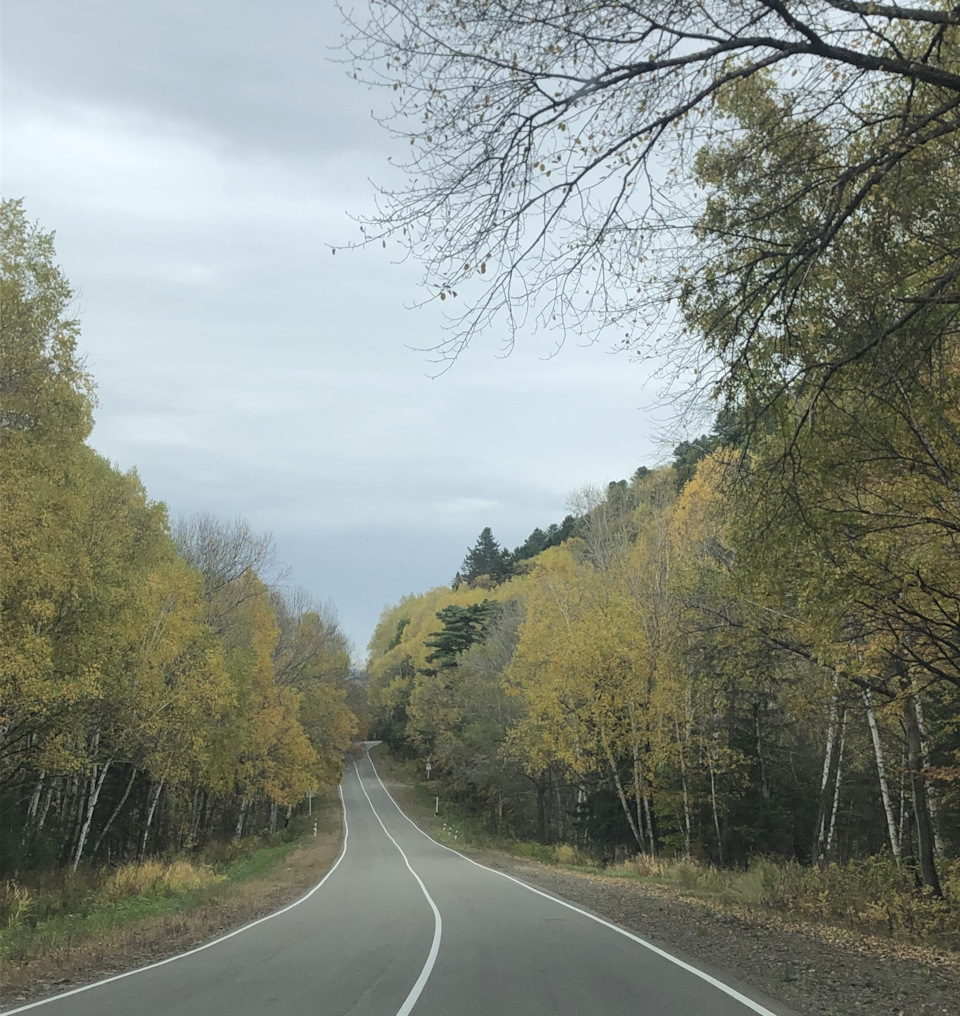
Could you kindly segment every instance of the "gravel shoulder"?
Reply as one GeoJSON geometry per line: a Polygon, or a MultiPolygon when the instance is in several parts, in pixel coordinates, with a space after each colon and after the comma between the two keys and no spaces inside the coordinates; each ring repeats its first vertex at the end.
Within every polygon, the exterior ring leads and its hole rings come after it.
{"type": "Polygon", "coordinates": [[[960,1013],[960,975],[950,958],[930,954],[925,960],[911,956],[894,956],[868,942],[830,943],[809,930],[794,930],[759,920],[749,920],[660,892],[631,880],[585,874],[512,858],[507,855],[466,851],[471,857],[603,917],[684,958],[691,958],[712,973],[728,971],[734,978],[808,1016],[928,1016],[960,1013]]]}
{"type": "MultiPolygon", "coordinates": [[[[866,937],[857,937],[830,926],[800,925],[773,915],[731,913],[720,906],[686,898],[677,887],[589,873],[517,858],[505,853],[474,849],[467,845],[450,844],[474,860],[515,877],[624,928],[735,986],[743,985],[806,1016],[958,1016],[960,1012],[960,952],[939,952],[866,937]]],[[[386,785],[408,813],[429,831],[406,786],[383,777],[386,785]]]]}

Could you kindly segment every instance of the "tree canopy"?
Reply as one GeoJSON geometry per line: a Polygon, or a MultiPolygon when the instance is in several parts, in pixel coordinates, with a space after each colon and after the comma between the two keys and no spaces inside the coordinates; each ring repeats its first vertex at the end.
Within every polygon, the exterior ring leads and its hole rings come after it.
{"type": "Polygon", "coordinates": [[[800,383],[809,393],[834,388],[865,359],[883,359],[892,379],[906,380],[955,318],[960,260],[955,216],[937,213],[929,188],[910,189],[911,175],[955,179],[960,102],[959,13],[944,0],[917,7],[838,0],[752,0],[738,5],[660,0],[591,3],[429,0],[378,0],[352,22],[347,41],[354,76],[388,90],[394,105],[382,120],[404,145],[398,163],[409,182],[381,193],[380,212],[364,224],[366,239],[395,239],[422,260],[429,294],[465,308],[436,350],[441,358],[455,357],[476,330],[502,319],[509,339],[534,320],[558,335],[604,333],[646,353],[662,339],[680,367],[696,366],[699,386],[737,396],[758,381],[767,398],[800,383]],[[917,242],[900,283],[863,269],[856,291],[860,306],[884,312],[859,317],[857,329],[844,329],[843,318],[858,307],[837,307],[830,340],[810,343],[805,311],[829,291],[839,267],[868,235],[876,250],[907,235],[917,242]],[[678,300],[696,307],[686,344],[674,314],[678,300]]]}

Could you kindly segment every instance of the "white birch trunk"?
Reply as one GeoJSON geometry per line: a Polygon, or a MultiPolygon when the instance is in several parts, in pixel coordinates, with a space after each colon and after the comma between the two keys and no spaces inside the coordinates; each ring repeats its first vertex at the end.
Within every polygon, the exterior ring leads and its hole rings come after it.
{"type": "Polygon", "coordinates": [[[235,828],[234,839],[239,840],[242,838],[243,828],[245,818],[248,805],[247,798],[241,798],[237,823],[235,828]]]}
{"type": "Polygon", "coordinates": [[[642,771],[639,742],[639,734],[636,720],[635,703],[630,699],[628,704],[631,727],[634,784],[636,819],[641,841],[641,851],[653,857],[653,842],[652,829],[648,819],[646,834],[644,828],[643,808],[646,804],[646,786],[642,771]]]}
{"type": "MultiPolygon", "coordinates": [[[[938,860],[942,862],[944,857],[944,851],[938,817],[938,803],[933,788],[927,783],[926,788],[927,805],[931,822],[935,852],[938,860]]],[[[928,745],[928,734],[924,716],[921,697],[913,681],[915,710],[920,735],[920,751],[922,764],[925,768],[929,766],[928,745]]]]}
{"type": "Polygon", "coordinates": [[[901,754],[900,780],[899,787],[899,809],[898,840],[901,846],[902,852],[907,825],[907,802],[906,787],[907,753],[906,745],[904,743],[901,754]]]}
{"type": "Polygon", "coordinates": [[[44,802],[39,814],[37,825],[38,832],[43,829],[52,801],[54,793],[54,786],[49,786],[44,797],[44,802]]]}
{"type": "Polygon", "coordinates": [[[683,818],[684,850],[684,859],[689,861],[691,853],[691,821],[685,763],[684,745],[678,721],[674,715],[675,729],[678,745],[684,811],[683,818]]]}
{"type": "Polygon", "coordinates": [[[833,759],[833,754],[836,737],[837,703],[838,697],[837,685],[838,680],[835,676],[834,681],[834,691],[830,701],[829,714],[824,760],[821,778],[818,812],[818,821],[815,839],[815,855],[818,864],[822,864],[825,854],[827,827],[827,809],[826,805],[828,785],[833,759]]]}
{"type": "Polygon", "coordinates": [[[631,709],[631,725],[633,729],[632,747],[636,821],[639,833],[640,846],[641,852],[648,853],[644,835],[642,810],[643,802],[643,784],[641,769],[639,747],[637,743],[636,730],[631,709]]]}
{"type": "Polygon", "coordinates": [[[90,784],[88,793],[84,818],[78,838],[71,867],[75,872],[79,864],[91,825],[94,811],[106,776],[112,760],[108,760],[99,767],[95,766],[90,778],[90,784]]]}
{"type": "Polygon", "coordinates": [[[613,781],[622,807],[632,833],[640,849],[644,849],[643,841],[623,789],[621,780],[611,751],[605,737],[601,731],[601,740],[607,759],[613,781]]]}
{"type": "Polygon", "coordinates": [[[40,772],[36,785],[32,794],[28,808],[27,817],[28,822],[33,820],[36,816],[43,788],[45,773],[40,772]]]}
{"type": "Polygon", "coordinates": [[[110,815],[102,830],[100,832],[93,848],[93,853],[96,854],[102,842],[127,800],[131,791],[138,771],[134,764],[123,794],[119,802],[110,815]]]}
{"type": "Polygon", "coordinates": [[[160,780],[151,786],[148,795],[148,808],[140,843],[139,854],[140,861],[144,859],[150,830],[158,801],[163,788],[164,780],[160,780]]]}
{"type": "Polygon", "coordinates": [[[842,770],[845,742],[846,709],[841,711],[840,728],[840,740],[838,749],[833,801],[829,826],[826,841],[825,852],[828,859],[831,855],[836,826],[836,822],[842,778],[842,770]]]}
{"type": "Polygon", "coordinates": [[[721,831],[719,821],[716,791],[716,777],[714,763],[708,752],[708,762],[710,775],[711,799],[713,820],[717,839],[718,853],[718,860],[721,868],[724,863],[721,831]]]}
{"type": "Polygon", "coordinates": [[[867,719],[875,754],[882,801],[886,818],[891,849],[896,863],[899,869],[901,862],[901,854],[900,839],[887,780],[881,740],[872,700],[872,694],[869,688],[862,688],[862,695],[866,710],[867,719]]]}

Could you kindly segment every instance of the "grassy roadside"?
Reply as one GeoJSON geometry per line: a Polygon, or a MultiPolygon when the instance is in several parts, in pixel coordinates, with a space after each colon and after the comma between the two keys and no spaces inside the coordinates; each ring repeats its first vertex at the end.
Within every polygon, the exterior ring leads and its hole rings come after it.
{"type": "Polygon", "coordinates": [[[2,967],[2,1005],[20,1003],[182,952],[280,907],[313,886],[331,866],[340,848],[341,820],[338,796],[332,789],[314,801],[314,817],[318,823],[318,837],[312,835],[312,817],[290,842],[260,841],[238,853],[230,849],[212,864],[200,865],[184,859],[124,866],[100,878],[95,884],[83,880],[60,886],[56,906],[50,887],[6,884],[7,900],[5,925],[0,928],[0,963],[2,967]]]}
{"type": "Polygon", "coordinates": [[[423,772],[416,766],[393,758],[384,744],[375,749],[372,755],[384,780],[401,785],[391,788],[414,819],[436,839],[453,847],[532,861],[587,880],[618,881],[650,896],[695,904],[722,915],[728,915],[760,927],[789,927],[828,941],[853,940],[881,952],[891,954],[917,950],[935,952],[953,968],[960,969],[960,862],[946,866],[942,874],[946,898],[941,900],[915,890],[908,879],[889,861],[881,858],[818,869],[758,857],[746,870],[723,870],[689,861],[635,858],[621,865],[600,866],[568,845],[550,846],[495,836],[486,826],[454,803],[441,800],[439,816],[434,814],[436,785],[423,783],[423,772]]]}

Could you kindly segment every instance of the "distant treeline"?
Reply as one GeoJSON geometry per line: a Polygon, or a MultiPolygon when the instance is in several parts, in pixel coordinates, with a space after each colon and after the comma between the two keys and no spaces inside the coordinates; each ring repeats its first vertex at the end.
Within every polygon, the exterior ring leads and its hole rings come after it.
{"type": "Polygon", "coordinates": [[[2,476],[0,727],[0,850],[5,871],[138,857],[170,848],[183,849],[276,826],[315,786],[339,781],[342,754],[357,726],[349,704],[349,649],[332,607],[314,604],[304,593],[283,591],[270,537],[254,534],[243,520],[223,522],[204,514],[170,525],[164,505],[150,500],[135,471],[123,473],[84,443],[92,428],[93,383],[77,353],[78,323],[71,315],[73,291],[55,261],[53,237],[28,222],[20,202],[6,201],[0,210],[0,369],[2,476]]]}

